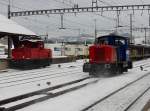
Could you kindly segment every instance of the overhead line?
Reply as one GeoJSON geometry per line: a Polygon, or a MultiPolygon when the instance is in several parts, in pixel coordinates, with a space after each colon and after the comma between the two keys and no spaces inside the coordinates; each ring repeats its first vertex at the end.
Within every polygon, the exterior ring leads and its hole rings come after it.
{"type": "MultiPolygon", "coordinates": [[[[74,21],[69,20],[71,21],[71,23],[75,23],[74,22],[78,24],[84,26],[82,25],[87,26],[90,27],[88,25],[80,23],[74,21]]],[[[15,8],[22,9],[24,10],[25,9],[15,6],[14,5],[15,8]]],[[[34,20],[30,18],[30,20],[34,21],[34,20]]],[[[28,19],[29,21],[29,18],[25,18],[28,19]]],[[[68,19],[65,20],[69,21],[68,19]]],[[[58,0],[53,0],[56,1],[58,0]]],[[[55,18],[54,16],[53,18],[55,18]]],[[[36,19],[35,21],[37,21],[36,19]]],[[[44,23],[44,22],[43,21],[43,23],[44,23]]]]}
{"type": "Polygon", "coordinates": [[[21,16],[38,15],[50,14],[54,14],[69,13],[81,13],[90,12],[94,12],[109,11],[120,11],[135,10],[149,10],[150,4],[145,4],[143,5],[127,5],[113,6],[109,6],[93,7],[84,7],[74,8],[70,8],[54,9],[49,9],[41,10],[37,10],[23,11],[11,12],[11,15],[12,17],[21,16]]]}

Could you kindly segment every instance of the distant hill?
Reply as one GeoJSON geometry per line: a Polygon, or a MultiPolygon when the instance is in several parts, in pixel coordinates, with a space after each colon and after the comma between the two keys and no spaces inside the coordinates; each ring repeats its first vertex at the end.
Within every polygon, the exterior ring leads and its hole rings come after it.
{"type": "MultiPolygon", "coordinates": [[[[64,43],[79,44],[85,44],[85,42],[88,44],[90,44],[94,42],[94,36],[93,36],[86,34],[82,34],[79,36],[63,36],[55,38],[50,38],[45,40],[46,42],[51,43],[57,43],[55,42],[59,43],[66,42],[64,43]]],[[[144,37],[142,36],[137,37],[133,36],[133,37],[135,44],[143,44],[144,42],[144,37]]],[[[130,38],[130,34],[128,33],[115,33],[115,34],[126,37],[130,38]]],[[[150,43],[149,39],[147,42],[148,43],[150,43]]],[[[107,35],[106,33],[105,35],[107,35]]],[[[103,36],[102,34],[101,36],[103,36]]]]}
{"type": "Polygon", "coordinates": [[[82,34],[79,36],[63,36],[55,38],[51,38],[46,40],[47,42],[52,43],[50,42],[57,43],[55,42],[62,43],[62,42],[69,43],[77,43],[82,44],[86,42],[89,43],[93,43],[94,41],[94,37],[89,35],[82,34]]]}

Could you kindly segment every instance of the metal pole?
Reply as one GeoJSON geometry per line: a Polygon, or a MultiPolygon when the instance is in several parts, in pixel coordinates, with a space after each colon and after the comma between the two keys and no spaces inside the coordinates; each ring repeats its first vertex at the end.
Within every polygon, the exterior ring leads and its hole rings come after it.
{"type": "Polygon", "coordinates": [[[116,24],[115,28],[117,33],[118,29],[117,22],[117,17],[115,20],[116,24]]]}
{"type": "Polygon", "coordinates": [[[61,14],[61,28],[63,28],[63,14],[61,14]]]}
{"type": "Polygon", "coordinates": [[[62,55],[62,51],[63,43],[62,41],[61,48],[61,57],[62,55]]]}
{"type": "Polygon", "coordinates": [[[148,44],[150,44],[150,27],[149,30],[149,37],[148,44]]]}
{"type": "Polygon", "coordinates": [[[146,40],[147,40],[146,35],[147,35],[146,32],[147,31],[145,27],[144,29],[145,33],[145,45],[147,43],[146,40]]]}
{"type": "Polygon", "coordinates": [[[63,19],[64,20],[63,16],[65,15],[61,14],[60,13],[61,19],[61,27],[58,29],[66,29],[64,28],[64,24],[63,21],[64,23],[63,19]]]}
{"type": "Polygon", "coordinates": [[[120,23],[119,12],[118,10],[117,12],[117,27],[119,27],[120,23]]]}
{"type": "Polygon", "coordinates": [[[132,32],[132,14],[130,14],[130,42],[133,43],[133,39],[132,32]]]}
{"type": "Polygon", "coordinates": [[[97,34],[97,22],[96,24],[97,20],[96,19],[94,20],[95,26],[95,40],[96,42],[97,34]]]}
{"type": "Polygon", "coordinates": [[[9,0],[8,9],[8,19],[10,19],[11,18],[10,13],[11,13],[10,8],[10,0],[9,0]]]}
{"type": "Polygon", "coordinates": [[[92,7],[97,7],[98,7],[98,3],[97,0],[92,0],[92,7]],[[94,5],[95,5],[96,6],[94,6],[94,5]]]}
{"type": "Polygon", "coordinates": [[[149,15],[149,27],[150,25],[150,13],[149,15]]]}
{"type": "MultiPolygon", "coordinates": [[[[8,58],[11,58],[11,39],[9,35],[8,38],[8,58]]],[[[8,11],[8,19],[12,19],[11,18],[10,12],[11,14],[10,7],[10,0],[9,0],[8,11]]]]}

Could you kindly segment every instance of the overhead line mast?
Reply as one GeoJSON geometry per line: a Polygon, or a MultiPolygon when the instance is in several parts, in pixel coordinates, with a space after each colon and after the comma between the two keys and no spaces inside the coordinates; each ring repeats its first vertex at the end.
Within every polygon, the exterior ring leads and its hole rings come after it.
{"type": "Polygon", "coordinates": [[[132,14],[130,14],[130,42],[133,43],[134,39],[133,41],[132,29],[133,31],[132,26],[133,26],[132,23],[132,14]]]}
{"type": "Polygon", "coordinates": [[[96,19],[94,20],[95,26],[95,40],[96,42],[97,34],[97,20],[96,19]]]}
{"type": "MultiPolygon", "coordinates": [[[[10,36],[8,34],[8,41],[7,39],[8,43],[8,57],[6,58],[11,58],[11,47],[12,41],[10,36]]],[[[9,0],[8,9],[8,19],[12,18],[11,17],[11,10],[10,7],[11,9],[10,4],[10,0],[9,0]]]]}
{"type": "Polygon", "coordinates": [[[138,10],[148,10],[149,12],[150,8],[150,4],[146,4],[144,5],[128,5],[112,6],[106,6],[90,7],[80,7],[70,8],[54,9],[37,10],[22,11],[12,12],[10,14],[11,17],[23,16],[36,15],[54,14],[70,13],[78,13],[93,12],[97,12],[112,11],[122,11],[135,10],[133,11],[138,10]]]}
{"type": "MultiPolygon", "coordinates": [[[[76,13],[74,14],[78,13],[97,12],[103,12],[101,13],[108,11],[116,11],[117,13],[117,25],[119,28],[119,21],[120,23],[119,17],[119,13],[122,11],[133,11],[133,12],[137,10],[141,10],[143,12],[144,10],[148,11],[149,14],[150,8],[150,4],[134,5],[125,5],[109,6],[98,6],[97,0],[92,0],[92,7],[79,7],[78,5],[75,7],[71,8],[67,8],[53,9],[37,10],[21,11],[13,12],[9,12],[8,15],[10,17],[24,16],[39,15],[56,14],[61,14],[61,24],[61,29],[64,29],[63,24],[63,16],[62,14],[69,13],[76,13]]],[[[131,39],[133,39],[132,36],[132,24],[131,22],[130,25],[130,29],[131,39]]],[[[132,19],[132,15],[130,15],[130,19],[131,19],[132,19]]],[[[130,20],[130,22],[133,21],[131,20],[130,20]]],[[[95,34],[96,36],[96,33],[95,34]]]]}

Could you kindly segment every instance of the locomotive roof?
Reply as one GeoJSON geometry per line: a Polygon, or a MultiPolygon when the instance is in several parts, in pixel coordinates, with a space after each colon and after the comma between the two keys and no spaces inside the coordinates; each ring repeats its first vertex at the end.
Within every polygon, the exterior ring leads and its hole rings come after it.
{"type": "Polygon", "coordinates": [[[20,41],[28,41],[32,42],[43,41],[41,38],[42,37],[34,36],[25,36],[21,38],[20,41]]]}
{"type": "Polygon", "coordinates": [[[10,34],[17,35],[37,35],[35,33],[26,28],[11,20],[2,15],[0,15],[0,34],[3,35],[12,35],[10,34]]]}
{"type": "Polygon", "coordinates": [[[130,39],[127,37],[118,35],[112,34],[108,34],[110,35],[106,35],[98,37],[98,39],[101,38],[106,38],[110,37],[123,39],[130,39]]]}

